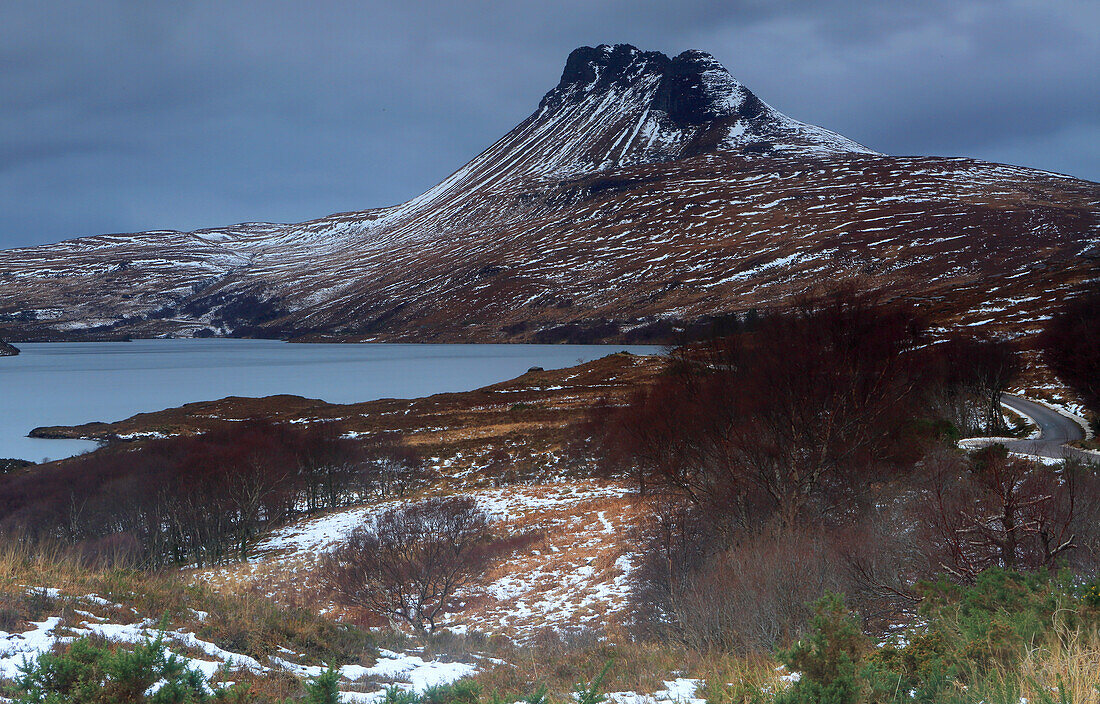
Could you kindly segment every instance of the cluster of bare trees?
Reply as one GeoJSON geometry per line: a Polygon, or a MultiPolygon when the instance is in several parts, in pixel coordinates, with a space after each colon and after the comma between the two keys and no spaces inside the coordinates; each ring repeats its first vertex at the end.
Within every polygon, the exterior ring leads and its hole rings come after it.
{"type": "Polygon", "coordinates": [[[929,387],[925,391],[934,414],[952,425],[963,435],[1001,435],[1007,430],[1000,405],[1000,396],[1019,375],[1022,368],[1018,351],[1009,343],[982,337],[967,337],[955,336],[939,343],[924,354],[924,359],[933,366],[929,387]]]}
{"type": "Polygon", "coordinates": [[[653,387],[639,392],[628,407],[607,417],[602,454],[634,473],[644,493],[652,486],[674,491],[701,507],[712,508],[734,527],[746,527],[777,515],[788,524],[808,513],[850,506],[860,498],[852,493],[884,465],[904,462],[913,449],[909,441],[912,420],[924,403],[932,371],[916,351],[923,341],[923,326],[917,313],[903,306],[883,307],[853,294],[839,294],[826,300],[808,301],[790,314],[770,316],[752,331],[679,351],[677,373],[653,387]]]}
{"type": "Polygon", "coordinates": [[[407,449],[390,443],[365,444],[345,439],[323,424],[303,429],[259,420],[227,425],[203,435],[160,440],[141,447],[94,453],[50,469],[7,478],[0,486],[0,531],[28,541],[52,541],[77,546],[93,557],[109,553],[152,567],[173,564],[210,564],[244,557],[263,530],[299,514],[348,505],[371,496],[393,496],[414,488],[427,479],[421,461],[407,449]]]}
{"type": "Polygon", "coordinates": [[[919,312],[901,303],[883,304],[848,289],[763,318],[748,331],[679,350],[675,371],[653,387],[638,392],[626,407],[600,410],[591,423],[600,454],[616,469],[633,477],[654,508],[637,599],[641,621],[703,647],[768,646],[806,618],[805,604],[826,590],[843,591],[868,615],[885,616],[911,598],[914,581],[943,571],[966,580],[991,565],[1020,569],[1094,563],[1100,484],[1094,468],[1042,466],[990,449],[968,457],[943,440],[974,432],[1004,433],[998,398],[1019,372],[1018,352],[1007,342],[981,338],[929,341],[919,312]]]}
{"type": "Polygon", "coordinates": [[[1070,299],[1049,321],[1043,334],[1043,358],[1060,379],[1074,390],[1093,414],[1096,429],[1100,431],[1100,282],[1093,282],[1089,287],[1070,299]]]}

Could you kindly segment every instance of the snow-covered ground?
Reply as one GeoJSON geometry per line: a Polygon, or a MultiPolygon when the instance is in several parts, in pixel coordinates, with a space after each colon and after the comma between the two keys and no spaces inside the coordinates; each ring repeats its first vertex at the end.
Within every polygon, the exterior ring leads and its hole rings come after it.
{"type": "Polygon", "coordinates": [[[678,678],[670,681],[664,681],[664,689],[650,694],[634,692],[608,692],[607,697],[614,704],[656,704],[661,703],[684,704],[705,704],[706,699],[696,698],[696,693],[702,682],[696,679],[678,678]]]}
{"type": "MultiPolygon", "coordinates": [[[[496,530],[504,534],[530,536],[531,542],[488,572],[480,582],[457,595],[462,608],[447,615],[442,625],[459,632],[475,630],[488,634],[502,634],[524,643],[546,628],[565,630],[583,628],[605,631],[616,624],[615,616],[626,609],[634,560],[630,536],[638,518],[636,498],[624,484],[594,480],[575,480],[467,491],[492,518],[496,530]]],[[[259,544],[250,563],[206,569],[194,576],[216,588],[261,585],[272,599],[310,590],[310,577],[319,555],[339,544],[352,530],[381,511],[400,502],[388,501],[329,513],[276,530],[259,544]]]]}
{"type": "MultiPolygon", "coordinates": [[[[561,483],[476,490],[468,493],[478,502],[479,507],[491,516],[495,521],[505,523],[527,518],[536,513],[548,514],[568,509],[582,503],[607,498],[620,498],[630,493],[623,485],[588,481],[570,481],[561,483]]],[[[309,555],[323,551],[337,544],[371,517],[387,509],[406,503],[403,498],[332,512],[275,530],[257,545],[255,552],[260,560],[274,552],[283,557],[309,555]]]]}
{"type": "MultiPolygon", "coordinates": [[[[10,680],[18,676],[22,668],[59,643],[66,643],[82,636],[99,636],[109,641],[127,644],[139,644],[162,637],[166,646],[177,653],[189,667],[201,671],[208,680],[222,674],[232,681],[231,671],[247,670],[254,673],[285,672],[304,678],[320,675],[327,668],[321,665],[304,665],[294,662],[302,656],[286,648],[280,648],[278,656],[272,656],[263,662],[249,656],[224,649],[185,630],[159,630],[155,620],[144,619],[131,623],[110,623],[90,610],[100,606],[121,607],[93,594],[75,598],[81,607],[73,610],[80,618],[71,624],[61,616],[50,616],[39,622],[32,622],[27,630],[11,633],[0,631],[0,678],[10,680]]],[[[477,664],[426,659],[417,654],[380,650],[378,657],[372,666],[346,665],[339,668],[344,689],[342,697],[347,702],[373,702],[384,697],[386,688],[393,686],[422,693],[431,686],[451,683],[476,673],[477,664]]],[[[44,589],[53,598],[62,597],[56,589],[44,589]]]]}
{"type": "MultiPolygon", "coordinates": [[[[208,679],[220,680],[214,686],[234,681],[234,672],[247,671],[259,674],[281,672],[304,678],[315,677],[328,669],[323,665],[305,665],[295,662],[303,657],[284,646],[263,662],[249,656],[229,651],[186,630],[160,630],[151,618],[129,623],[111,623],[91,611],[101,606],[116,610],[123,607],[91,594],[72,598],[78,618],[74,623],[66,622],[62,616],[50,616],[21,632],[9,633],[0,631],[0,679],[14,679],[26,663],[33,661],[59,643],[71,642],[76,637],[92,635],[123,644],[140,644],[158,637],[191,668],[201,671],[208,679]]],[[[386,689],[393,687],[421,693],[433,686],[449,684],[475,674],[482,662],[449,662],[428,658],[419,652],[398,652],[382,649],[371,666],[349,664],[338,668],[341,678],[341,701],[353,704],[373,704],[385,697],[386,689]]],[[[652,693],[628,691],[608,692],[610,704],[704,704],[704,700],[695,696],[701,680],[679,678],[663,682],[664,688],[652,693]]],[[[66,598],[53,588],[45,592],[54,598],[66,598]]],[[[201,621],[205,614],[195,612],[201,621]]]]}
{"type": "MultiPolygon", "coordinates": [[[[578,480],[473,490],[468,492],[492,518],[495,529],[502,534],[531,536],[530,542],[495,567],[478,583],[459,594],[460,609],[447,615],[444,626],[460,633],[471,631],[506,635],[523,643],[547,628],[563,630],[587,628],[603,632],[613,628],[627,604],[634,561],[631,539],[639,515],[636,498],[624,484],[595,480],[578,480]]],[[[260,543],[251,562],[196,571],[192,577],[216,588],[253,588],[260,584],[271,598],[294,597],[289,589],[309,589],[316,559],[376,513],[399,502],[389,501],[326,514],[276,530],[260,543]],[[269,577],[275,573],[293,578],[279,583],[269,577]]],[[[56,589],[47,589],[46,596],[69,600],[77,617],[69,622],[53,614],[20,633],[0,633],[0,676],[12,678],[24,661],[76,636],[94,635],[129,644],[158,637],[157,623],[94,594],[64,597],[56,589]]],[[[477,657],[468,662],[444,662],[417,652],[382,651],[375,662],[341,667],[345,702],[375,702],[389,685],[419,691],[473,674],[481,664],[477,657]]],[[[184,628],[164,632],[166,645],[185,654],[190,665],[211,677],[227,668],[262,673],[276,670],[303,677],[318,675],[325,667],[285,647],[263,661],[221,648],[184,628]]],[[[641,704],[645,702],[695,702],[693,683],[677,679],[656,693],[617,692],[609,695],[614,704],[641,704]]]]}
{"type": "Polygon", "coordinates": [[[31,623],[31,628],[21,633],[8,633],[0,630],[0,676],[6,679],[11,679],[17,676],[26,661],[36,659],[41,653],[49,651],[56,639],[54,633],[61,621],[60,617],[48,617],[44,621],[31,623]]]}

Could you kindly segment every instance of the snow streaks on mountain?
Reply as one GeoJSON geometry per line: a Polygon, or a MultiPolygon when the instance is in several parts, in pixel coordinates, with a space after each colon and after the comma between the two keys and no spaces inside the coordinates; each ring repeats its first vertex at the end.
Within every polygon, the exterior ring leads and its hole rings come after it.
{"type": "Polygon", "coordinates": [[[0,252],[0,326],[14,341],[169,335],[243,335],[319,339],[453,341],[613,339],[711,315],[776,304],[825,282],[857,277],[867,285],[919,300],[944,324],[993,325],[1026,334],[1067,288],[1095,275],[1100,239],[1100,185],[1036,170],[957,158],[884,156],[837,134],[792,119],[770,108],[705,52],[687,51],[673,58],[622,45],[578,48],[568,58],[561,80],[525,121],[438,185],[404,204],[288,225],[252,223],[190,233],[165,231],[83,238],[46,246],[0,252]]]}

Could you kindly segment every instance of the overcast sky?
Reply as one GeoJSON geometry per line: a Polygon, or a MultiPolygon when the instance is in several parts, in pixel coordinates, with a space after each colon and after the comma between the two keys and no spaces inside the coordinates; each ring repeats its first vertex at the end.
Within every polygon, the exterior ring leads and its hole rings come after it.
{"type": "Polygon", "coordinates": [[[404,201],[433,185],[528,115],[558,79],[569,51],[580,45],[628,43],[673,54],[692,47],[709,51],[763,100],[795,118],[827,127],[887,154],[963,155],[1033,166],[1100,181],[1100,3],[1095,0],[806,1],[758,0],[715,2],[619,0],[477,2],[470,0],[395,2],[109,1],[4,0],[0,6],[0,249],[90,234],[168,228],[187,230],[244,221],[294,221],[404,201]]]}

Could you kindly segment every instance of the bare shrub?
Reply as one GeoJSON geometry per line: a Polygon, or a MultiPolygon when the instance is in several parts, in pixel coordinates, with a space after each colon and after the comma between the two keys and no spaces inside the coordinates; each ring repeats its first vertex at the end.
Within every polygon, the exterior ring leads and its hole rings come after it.
{"type": "Polygon", "coordinates": [[[923,535],[927,560],[931,566],[964,581],[971,581],[986,567],[997,566],[1010,570],[1032,570],[1055,567],[1073,558],[1082,540],[1090,546],[1095,543],[1094,506],[1100,497],[1100,485],[1095,468],[1070,463],[1062,467],[1049,467],[1030,460],[1010,456],[1003,446],[995,445],[976,452],[966,461],[943,462],[930,466],[921,496],[914,506],[923,535]]]}
{"type": "Polygon", "coordinates": [[[637,630],[648,635],[671,637],[701,651],[748,651],[769,649],[798,635],[810,612],[808,604],[826,591],[854,591],[855,585],[845,567],[843,553],[835,535],[816,526],[788,527],[776,522],[755,530],[716,535],[708,518],[692,503],[665,498],[649,529],[632,599],[638,621],[637,630]]]}
{"type": "Polygon", "coordinates": [[[456,591],[478,577],[501,548],[490,536],[488,515],[469,497],[431,498],[386,510],[353,532],[346,543],[326,555],[321,564],[323,579],[341,603],[375,611],[424,633],[433,631],[456,591]]]}
{"type": "Polygon", "coordinates": [[[381,438],[363,448],[359,477],[364,493],[377,495],[382,498],[401,498],[423,486],[432,479],[432,473],[416,449],[396,442],[388,438],[381,438]]]}
{"type": "Polygon", "coordinates": [[[835,529],[830,536],[838,561],[850,586],[845,593],[848,602],[866,621],[881,621],[895,616],[898,612],[914,605],[918,599],[912,588],[916,580],[930,575],[928,564],[918,548],[919,537],[911,521],[912,515],[907,504],[912,500],[910,491],[884,496],[876,511],[866,513],[858,522],[835,529]]]}

